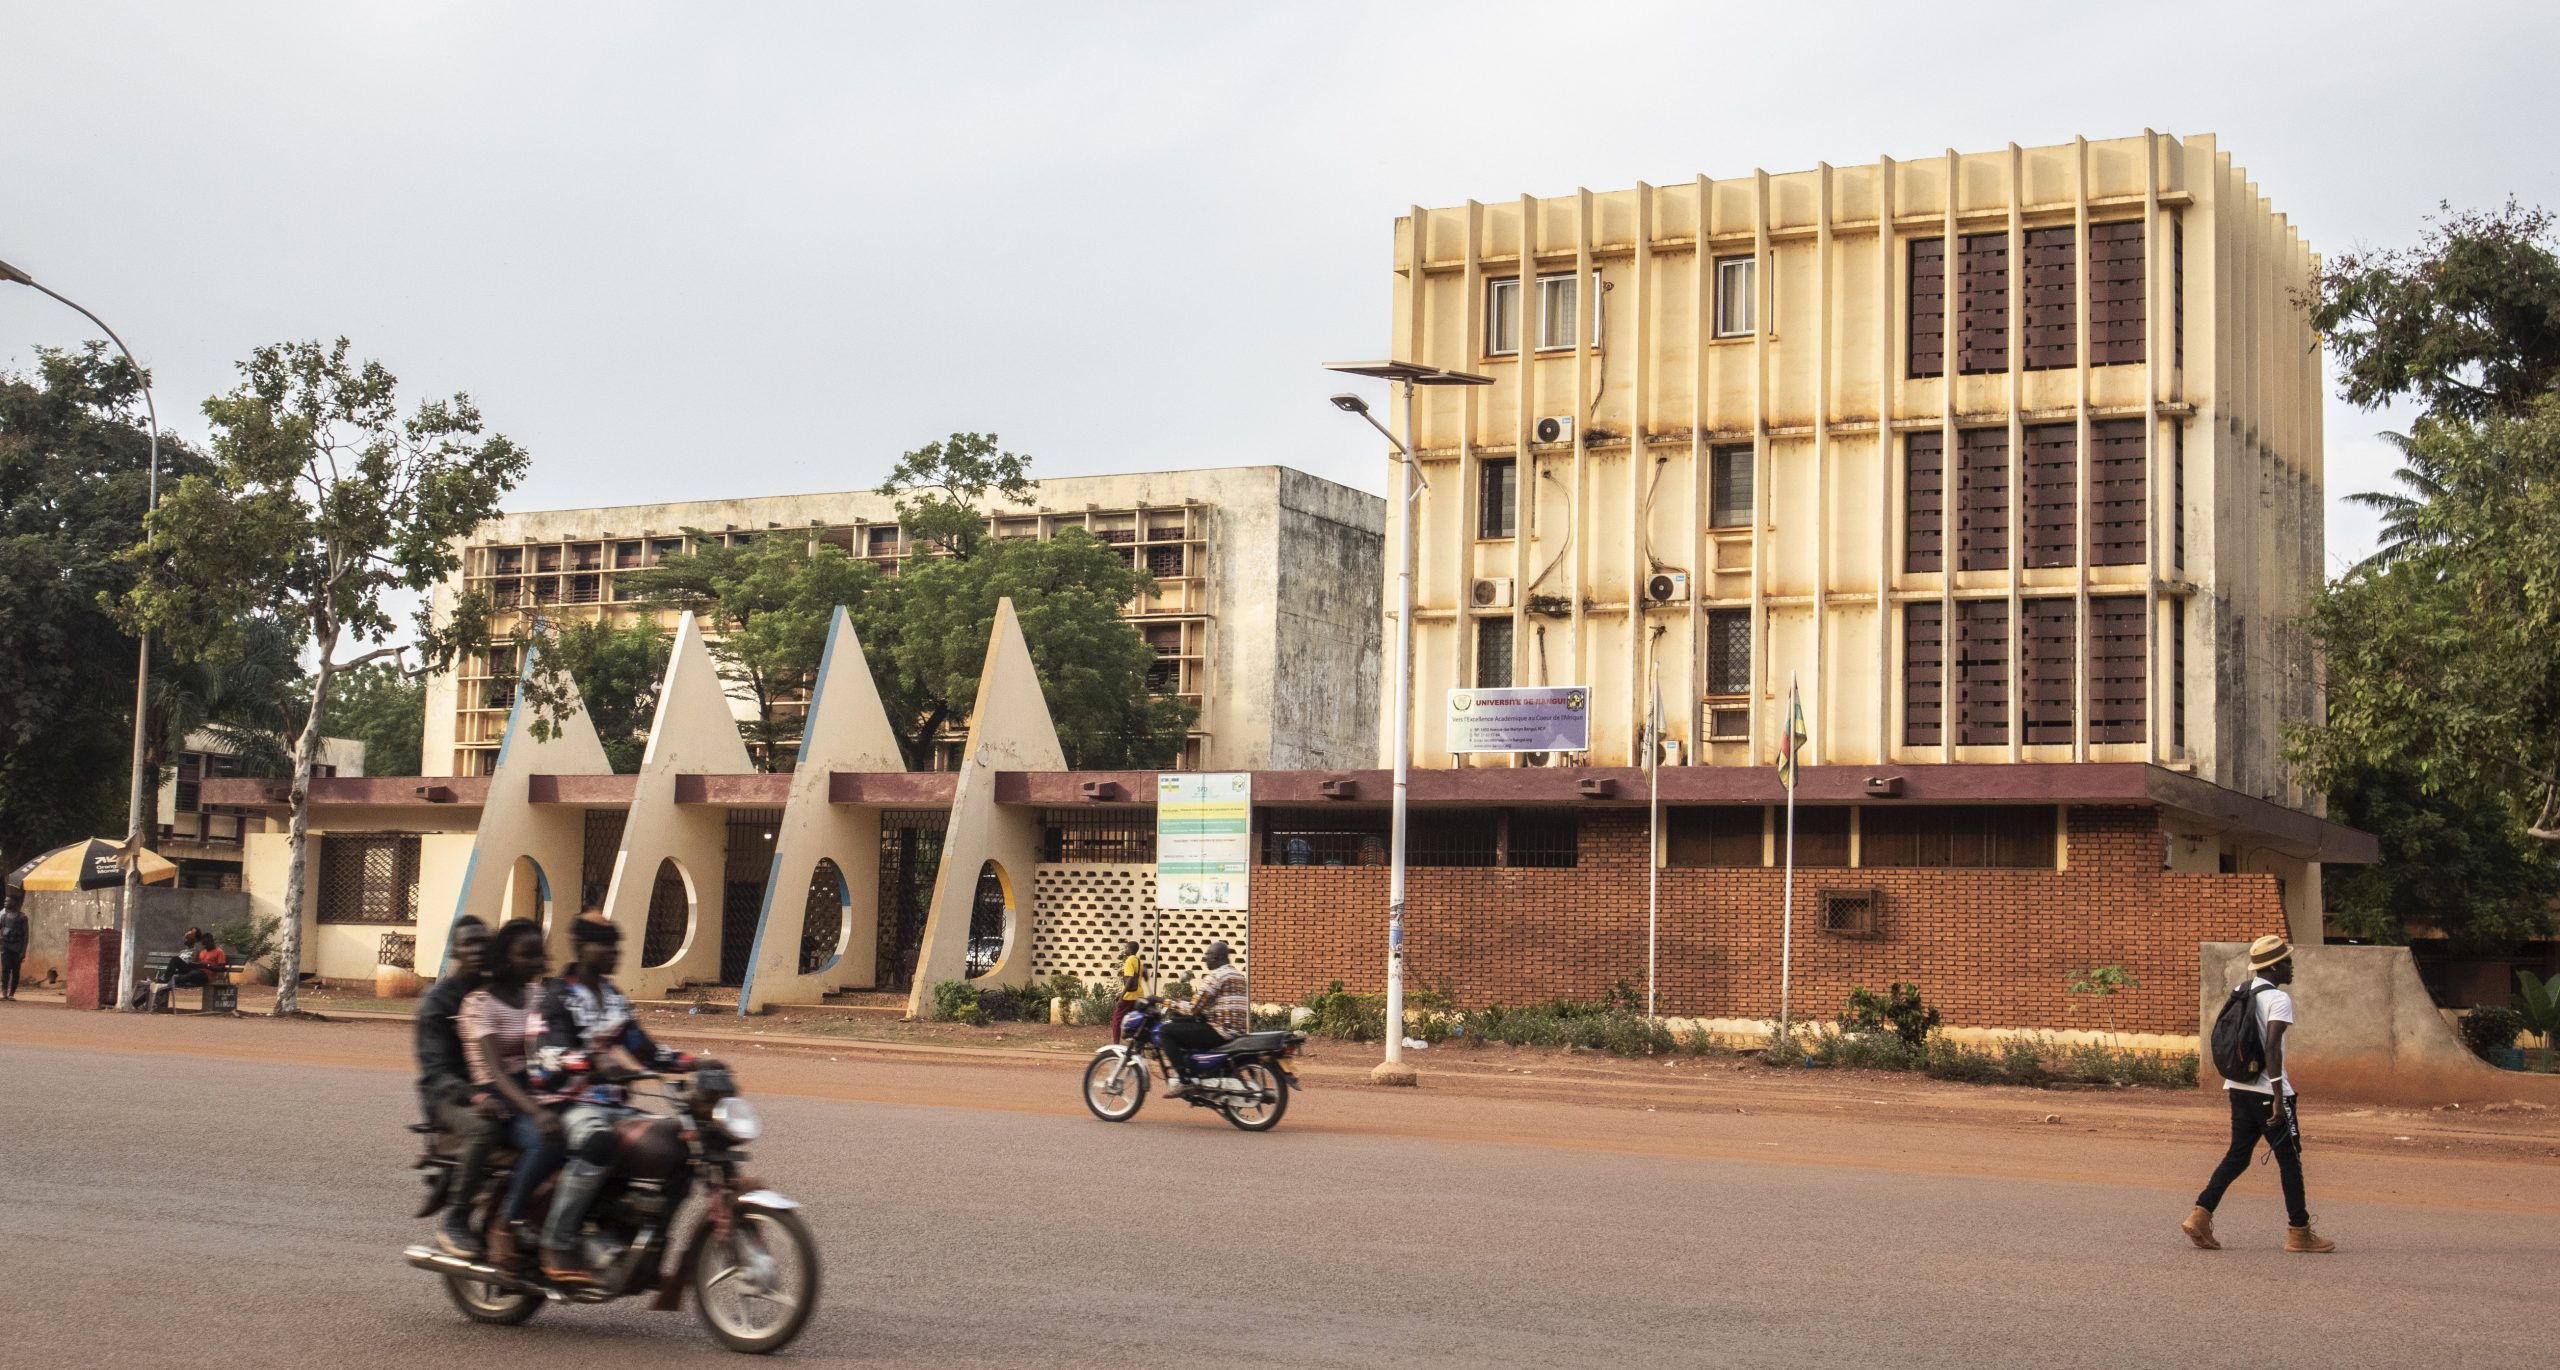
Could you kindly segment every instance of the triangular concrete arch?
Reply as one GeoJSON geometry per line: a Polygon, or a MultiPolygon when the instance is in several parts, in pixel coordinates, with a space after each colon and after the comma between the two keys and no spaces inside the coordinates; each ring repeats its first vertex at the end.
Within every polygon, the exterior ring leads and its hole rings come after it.
{"type": "Polygon", "coordinates": [[[739,1014],[756,1013],[769,1003],[815,1003],[831,988],[872,985],[876,981],[880,808],[831,802],[830,779],[835,771],[897,771],[905,769],[903,755],[847,609],[835,610],[809,707],[786,808],[780,821],[753,953],[739,999],[739,1014]],[[800,936],[807,900],[820,860],[832,861],[842,877],[846,932],[838,960],[813,975],[799,972],[800,936]]]}
{"type": "Polygon", "coordinates": [[[678,775],[746,773],[754,768],[696,615],[688,610],[679,622],[605,901],[605,913],[624,933],[621,983],[634,998],[656,998],[692,979],[716,978],[720,967],[721,891],[726,853],[726,810],[714,805],[684,806],[676,801],[678,775]],[[674,859],[686,882],[690,916],[685,942],[670,962],[657,968],[642,965],[651,898],[661,861],[674,859]]]}
{"type": "Polygon", "coordinates": [[[929,1012],[934,984],[965,978],[972,907],[982,867],[993,860],[1005,884],[1009,925],[1002,957],[982,980],[988,987],[1025,985],[1031,976],[1034,873],[1042,834],[1036,809],[998,805],[995,785],[999,771],[1065,771],[1063,752],[1013,602],[1008,598],[999,601],[972,714],[910,998],[910,1014],[921,1018],[929,1012]]]}

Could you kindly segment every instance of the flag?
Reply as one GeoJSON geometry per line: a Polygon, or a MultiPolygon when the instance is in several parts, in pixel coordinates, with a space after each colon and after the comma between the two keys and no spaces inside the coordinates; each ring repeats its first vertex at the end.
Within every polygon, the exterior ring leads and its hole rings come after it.
{"type": "Polygon", "coordinates": [[[1782,786],[1791,791],[1796,787],[1799,754],[1808,739],[1797,683],[1791,678],[1790,694],[1790,713],[1785,731],[1781,738],[1778,771],[1782,786]]]}

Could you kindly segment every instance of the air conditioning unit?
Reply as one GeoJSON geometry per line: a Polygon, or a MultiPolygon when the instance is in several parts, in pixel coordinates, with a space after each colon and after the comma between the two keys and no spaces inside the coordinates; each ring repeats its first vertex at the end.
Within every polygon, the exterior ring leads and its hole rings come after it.
{"type": "Polygon", "coordinates": [[[1646,584],[1646,599],[1655,604],[1684,603],[1690,598],[1690,580],[1686,572],[1660,572],[1650,576],[1646,584]]]}
{"type": "Polygon", "coordinates": [[[1684,742],[1678,738],[1665,738],[1659,744],[1659,765],[1666,767],[1677,767],[1684,763],[1684,742]]]}
{"type": "Polygon", "coordinates": [[[1512,606],[1514,580],[1507,578],[1480,578],[1473,581],[1471,589],[1471,604],[1477,608],[1507,608],[1512,606]]]}
{"type": "Polygon", "coordinates": [[[1543,416],[1536,420],[1533,431],[1533,440],[1539,444],[1561,444],[1573,442],[1575,427],[1575,418],[1568,416],[1543,416]]]}

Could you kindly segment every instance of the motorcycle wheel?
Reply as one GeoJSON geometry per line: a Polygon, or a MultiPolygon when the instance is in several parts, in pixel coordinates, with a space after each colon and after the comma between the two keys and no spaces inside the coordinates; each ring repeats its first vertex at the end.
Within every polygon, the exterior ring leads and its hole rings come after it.
{"type": "Polygon", "coordinates": [[[1276,1126],[1286,1110],[1288,1095],[1285,1077],[1265,1061],[1253,1061],[1234,1067],[1229,1073],[1261,1097],[1250,1103],[1221,1103],[1221,1110],[1228,1121],[1239,1129],[1256,1132],[1267,1131],[1276,1126]]]}
{"type": "Polygon", "coordinates": [[[708,1329],[730,1350],[747,1354],[767,1354],[779,1350],[795,1339],[815,1309],[821,1284],[817,1247],[807,1225],[795,1211],[740,1208],[733,1217],[729,1240],[706,1242],[692,1272],[697,1312],[708,1329]],[[750,1304],[760,1304],[772,1319],[757,1316],[750,1304]]]}
{"type": "Polygon", "coordinates": [[[489,1325],[512,1326],[522,1324],[540,1311],[545,1301],[541,1296],[508,1289],[458,1275],[443,1276],[449,1297],[459,1310],[473,1321],[489,1325]]]}
{"type": "Polygon", "coordinates": [[[1143,1060],[1133,1056],[1097,1055],[1089,1064],[1083,1079],[1083,1095],[1089,1109],[1096,1117],[1109,1122],[1125,1121],[1135,1116],[1144,1103],[1148,1088],[1147,1073],[1143,1060]]]}

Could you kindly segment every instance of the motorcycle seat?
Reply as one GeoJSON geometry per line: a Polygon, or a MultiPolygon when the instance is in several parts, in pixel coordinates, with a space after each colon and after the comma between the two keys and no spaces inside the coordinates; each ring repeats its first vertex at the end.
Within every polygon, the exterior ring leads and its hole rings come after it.
{"type": "Polygon", "coordinates": [[[1201,1053],[1223,1055],[1250,1054],[1277,1051],[1286,1045],[1289,1033],[1277,1030],[1241,1034],[1221,1044],[1213,1052],[1201,1053]]]}

